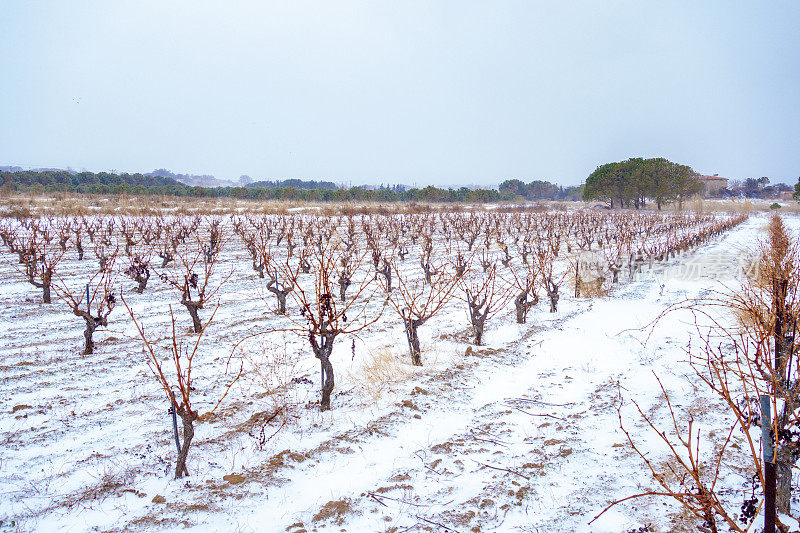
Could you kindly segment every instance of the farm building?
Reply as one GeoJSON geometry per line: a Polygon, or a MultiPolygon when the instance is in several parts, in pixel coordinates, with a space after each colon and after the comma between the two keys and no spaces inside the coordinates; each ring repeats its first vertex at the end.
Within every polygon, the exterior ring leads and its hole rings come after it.
{"type": "Polygon", "coordinates": [[[719,191],[728,187],[728,179],[714,175],[715,176],[702,175],[698,177],[704,186],[703,193],[704,196],[709,196],[718,193],[719,191]]]}

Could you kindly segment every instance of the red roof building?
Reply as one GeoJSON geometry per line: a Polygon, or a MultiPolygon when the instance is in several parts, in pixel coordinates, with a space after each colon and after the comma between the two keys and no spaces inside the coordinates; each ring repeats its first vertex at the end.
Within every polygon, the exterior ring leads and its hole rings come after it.
{"type": "Polygon", "coordinates": [[[704,187],[704,191],[703,192],[704,196],[713,195],[719,192],[719,191],[728,187],[728,179],[723,177],[715,176],[700,175],[699,178],[704,187]]]}

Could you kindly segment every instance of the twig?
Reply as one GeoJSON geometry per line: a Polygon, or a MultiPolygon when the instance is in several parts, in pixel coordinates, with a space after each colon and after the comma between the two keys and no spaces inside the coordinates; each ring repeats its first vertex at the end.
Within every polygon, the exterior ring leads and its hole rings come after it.
{"type": "Polygon", "coordinates": [[[550,406],[563,407],[567,407],[575,404],[560,404],[545,402],[539,400],[524,398],[514,398],[506,401],[509,403],[514,402],[518,402],[533,403],[550,406]]]}
{"type": "Polygon", "coordinates": [[[508,469],[494,466],[479,462],[480,461],[472,460],[476,463],[485,467],[496,470],[503,471],[516,475],[530,481],[530,477],[519,473],[513,470],[508,469]]]}
{"type": "Polygon", "coordinates": [[[380,495],[370,491],[370,492],[366,493],[374,499],[380,499],[378,498],[386,499],[394,501],[408,505],[416,507],[429,507],[429,505],[418,504],[410,502],[404,500],[383,495],[380,495]]]}
{"type": "Polygon", "coordinates": [[[418,515],[415,515],[416,518],[423,521],[440,527],[446,529],[444,530],[453,531],[457,531],[453,529],[446,526],[442,524],[425,518],[418,515]]]}
{"type": "Polygon", "coordinates": [[[512,408],[517,410],[527,415],[535,417],[547,417],[552,418],[563,421],[567,421],[565,418],[559,417],[553,415],[547,414],[537,414],[531,413],[517,407],[513,406],[511,406],[512,408]]]}

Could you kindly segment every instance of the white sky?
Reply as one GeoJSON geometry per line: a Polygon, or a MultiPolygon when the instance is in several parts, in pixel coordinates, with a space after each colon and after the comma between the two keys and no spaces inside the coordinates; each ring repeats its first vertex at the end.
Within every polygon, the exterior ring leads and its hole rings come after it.
{"type": "Polygon", "coordinates": [[[768,176],[774,182],[796,183],[800,170],[800,2],[484,1],[176,1],[6,1],[0,3],[0,164],[85,168],[89,170],[147,171],[163,167],[177,172],[208,173],[227,180],[246,173],[256,179],[306,178],[358,184],[491,185],[508,178],[578,184],[600,164],[636,156],[663,156],[701,171],[733,178],[768,176]]]}

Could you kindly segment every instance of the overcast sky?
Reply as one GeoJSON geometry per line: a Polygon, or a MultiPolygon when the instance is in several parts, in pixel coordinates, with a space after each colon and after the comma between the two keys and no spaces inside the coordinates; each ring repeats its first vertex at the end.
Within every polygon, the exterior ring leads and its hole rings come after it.
{"type": "Polygon", "coordinates": [[[581,183],[599,164],[635,156],[662,156],[702,172],[734,178],[769,176],[773,182],[795,183],[800,175],[800,1],[757,1],[470,1],[222,0],[41,1],[5,0],[0,3],[0,164],[85,168],[89,170],[148,171],[158,168],[235,179],[246,173],[255,179],[296,177],[356,184],[491,185],[508,178],[545,179],[568,185],[581,183]]]}

